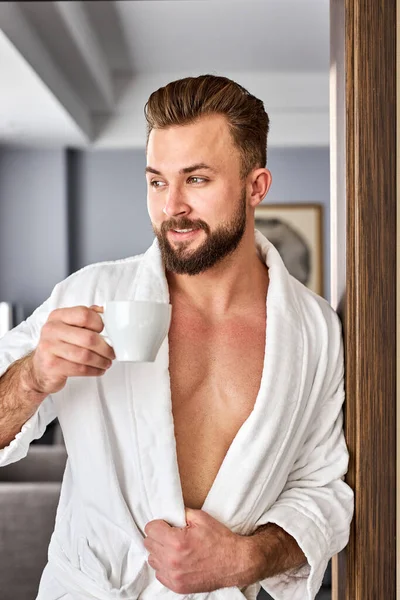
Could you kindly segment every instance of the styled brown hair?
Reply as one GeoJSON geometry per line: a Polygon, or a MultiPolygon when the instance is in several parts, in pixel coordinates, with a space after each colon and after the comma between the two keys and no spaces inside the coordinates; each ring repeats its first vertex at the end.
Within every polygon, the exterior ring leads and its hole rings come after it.
{"type": "Polygon", "coordinates": [[[267,158],[267,137],[269,129],[269,118],[262,101],[251,94],[239,84],[225,77],[207,74],[196,77],[189,77],[171,82],[165,86],[160,88],[151,94],[144,108],[147,125],[147,143],[152,129],[161,129],[176,125],[183,125],[195,122],[204,115],[219,114],[224,115],[227,119],[232,137],[241,155],[242,165],[240,176],[244,178],[255,168],[266,166],[267,158]]]}

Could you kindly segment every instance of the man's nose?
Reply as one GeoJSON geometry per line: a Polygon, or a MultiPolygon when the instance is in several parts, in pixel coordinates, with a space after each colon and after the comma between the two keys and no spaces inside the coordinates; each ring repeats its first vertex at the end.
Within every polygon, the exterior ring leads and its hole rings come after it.
{"type": "Polygon", "coordinates": [[[163,210],[164,214],[170,217],[187,216],[190,212],[190,208],[185,199],[183,194],[179,189],[170,187],[168,193],[165,206],[163,210]]]}

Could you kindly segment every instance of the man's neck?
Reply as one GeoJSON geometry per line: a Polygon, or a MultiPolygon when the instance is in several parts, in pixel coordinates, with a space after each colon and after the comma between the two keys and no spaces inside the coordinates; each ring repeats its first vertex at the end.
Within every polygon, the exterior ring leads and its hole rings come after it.
{"type": "Polygon", "coordinates": [[[167,277],[172,302],[183,304],[211,317],[218,318],[244,310],[260,302],[265,302],[269,280],[267,266],[260,260],[254,241],[244,239],[235,252],[218,263],[212,268],[196,276],[180,275],[168,272],[167,277]]]}

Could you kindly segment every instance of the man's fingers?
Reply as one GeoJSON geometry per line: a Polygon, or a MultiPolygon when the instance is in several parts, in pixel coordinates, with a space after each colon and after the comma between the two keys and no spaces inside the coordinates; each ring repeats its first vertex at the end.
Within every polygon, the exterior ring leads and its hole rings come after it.
{"type": "Polygon", "coordinates": [[[98,354],[86,348],[63,342],[64,341],[59,341],[56,348],[52,353],[56,356],[70,362],[96,368],[97,369],[106,370],[111,366],[112,360],[98,354]]]}
{"type": "Polygon", "coordinates": [[[161,551],[163,551],[164,546],[154,539],[149,536],[147,536],[144,540],[144,545],[146,549],[149,553],[157,553],[161,551]]]}
{"type": "Polygon", "coordinates": [[[61,321],[67,324],[95,331],[99,333],[101,332],[104,326],[103,322],[97,311],[85,306],[77,306],[69,308],[62,308],[56,309],[50,313],[48,321],[61,321]]]}
{"type": "Polygon", "coordinates": [[[159,564],[153,555],[149,555],[147,561],[150,566],[155,570],[159,569],[159,564]]]}
{"type": "Polygon", "coordinates": [[[114,351],[96,331],[66,324],[60,321],[53,321],[47,323],[44,327],[44,334],[47,339],[54,339],[55,334],[57,338],[57,346],[61,341],[74,346],[81,347],[82,351],[87,350],[97,354],[101,357],[112,360],[116,357],[114,351]]]}
{"type": "Polygon", "coordinates": [[[162,520],[154,520],[148,523],[147,523],[144,530],[146,535],[152,539],[162,545],[167,545],[173,535],[175,528],[171,527],[166,521],[162,520]]]}
{"type": "Polygon", "coordinates": [[[197,521],[201,521],[202,515],[204,511],[189,508],[185,507],[185,516],[187,524],[188,527],[192,524],[196,523],[197,521]]]}
{"type": "Polygon", "coordinates": [[[79,363],[72,362],[63,358],[54,355],[52,359],[52,366],[57,370],[58,376],[62,378],[75,377],[84,377],[89,376],[98,377],[103,376],[107,369],[103,369],[79,363]]]}
{"type": "Polygon", "coordinates": [[[104,313],[104,310],[102,306],[96,305],[91,305],[89,308],[93,310],[98,313],[104,313]]]}

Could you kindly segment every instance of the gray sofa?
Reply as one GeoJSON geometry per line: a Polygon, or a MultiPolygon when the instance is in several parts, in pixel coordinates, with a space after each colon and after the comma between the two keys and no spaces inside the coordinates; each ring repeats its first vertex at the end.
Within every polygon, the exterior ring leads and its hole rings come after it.
{"type": "Polygon", "coordinates": [[[47,446],[36,445],[31,447],[26,458],[0,469],[0,600],[35,600],[40,577],[47,560],[47,550],[54,523],[60,492],[61,483],[66,461],[66,451],[63,445],[47,446]]]}

